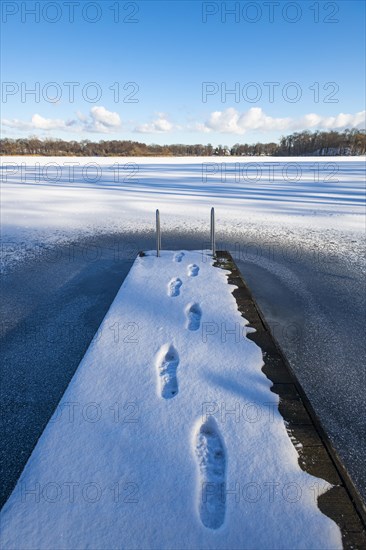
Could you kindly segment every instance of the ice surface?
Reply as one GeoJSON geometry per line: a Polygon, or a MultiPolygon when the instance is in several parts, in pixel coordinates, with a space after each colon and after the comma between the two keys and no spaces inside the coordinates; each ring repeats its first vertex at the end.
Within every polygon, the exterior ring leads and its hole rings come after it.
{"type": "Polygon", "coordinates": [[[359,232],[364,230],[364,187],[365,157],[348,157],[310,158],[298,157],[280,158],[252,157],[214,158],[135,158],[1,157],[3,262],[7,268],[37,249],[63,243],[81,236],[85,237],[98,233],[146,231],[154,230],[156,208],[160,208],[163,234],[168,230],[189,230],[200,232],[208,230],[209,209],[213,206],[217,208],[217,229],[227,235],[240,237],[250,223],[258,230],[275,230],[281,226],[298,231],[339,229],[359,232]]]}

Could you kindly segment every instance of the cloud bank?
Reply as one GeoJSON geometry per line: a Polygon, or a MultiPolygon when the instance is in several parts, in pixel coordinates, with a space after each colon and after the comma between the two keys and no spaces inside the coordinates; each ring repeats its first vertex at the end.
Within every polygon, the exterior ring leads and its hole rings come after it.
{"type": "Polygon", "coordinates": [[[340,129],[348,127],[356,127],[365,126],[365,110],[354,114],[348,114],[340,113],[336,116],[326,117],[313,113],[308,114],[298,118],[292,118],[288,117],[284,118],[267,116],[261,108],[254,107],[242,113],[234,108],[229,108],[223,111],[218,111],[212,112],[206,122],[196,125],[195,130],[207,133],[212,132],[243,135],[249,131],[260,131],[264,133],[272,131],[291,131],[311,129],[340,129]]]}
{"type": "MultiPolygon", "coordinates": [[[[260,107],[253,107],[246,111],[241,112],[234,108],[228,108],[222,111],[215,111],[209,114],[207,120],[203,122],[197,122],[184,125],[176,125],[163,113],[158,113],[157,118],[149,122],[137,125],[131,124],[130,132],[146,134],[165,134],[180,130],[207,134],[212,133],[242,135],[252,131],[264,133],[276,131],[287,132],[322,129],[327,130],[339,130],[352,127],[365,128],[366,111],[362,111],[351,114],[339,113],[334,116],[324,116],[314,113],[310,113],[297,118],[289,117],[273,117],[266,114],[260,107]]],[[[76,118],[67,120],[45,118],[38,114],[34,114],[29,122],[17,119],[2,119],[2,127],[25,131],[34,131],[41,130],[45,132],[58,131],[77,133],[88,133],[113,134],[121,130],[122,126],[120,115],[116,112],[108,111],[104,106],[93,106],[88,115],[78,112],[76,118]]]]}
{"type": "Polygon", "coordinates": [[[17,119],[3,119],[1,122],[4,127],[15,129],[22,131],[35,131],[39,130],[48,131],[62,131],[80,133],[111,133],[115,132],[121,128],[121,120],[118,113],[109,111],[104,106],[95,106],[91,108],[88,116],[84,115],[78,111],[77,118],[68,120],[45,118],[38,114],[34,114],[29,122],[17,119]]]}

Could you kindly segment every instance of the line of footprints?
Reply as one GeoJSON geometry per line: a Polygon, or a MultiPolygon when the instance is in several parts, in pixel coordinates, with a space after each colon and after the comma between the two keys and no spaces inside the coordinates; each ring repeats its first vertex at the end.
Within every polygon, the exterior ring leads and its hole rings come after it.
{"type": "MultiPolygon", "coordinates": [[[[198,462],[200,474],[200,490],[199,511],[201,520],[204,526],[211,529],[218,529],[224,521],[225,515],[225,502],[222,489],[225,481],[226,465],[226,458],[224,444],[215,421],[213,417],[208,417],[206,421],[202,424],[196,434],[195,445],[195,452],[198,462]]],[[[173,344],[166,344],[160,348],[157,357],[157,365],[159,377],[161,397],[165,399],[171,399],[178,394],[177,370],[179,363],[179,355],[173,344]]],[[[198,303],[188,304],[186,311],[186,328],[191,331],[197,331],[200,327],[202,312],[198,303]]],[[[183,282],[179,277],[171,279],[168,285],[168,295],[173,298],[179,296],[183,282]]],[[[187,276],[194,277],[199,276],[199,268],[195,263],[187,266],[187,276]]],[[[185,253],[181,252],[174,255],[173,261],[182,262],[185,253]]]]}

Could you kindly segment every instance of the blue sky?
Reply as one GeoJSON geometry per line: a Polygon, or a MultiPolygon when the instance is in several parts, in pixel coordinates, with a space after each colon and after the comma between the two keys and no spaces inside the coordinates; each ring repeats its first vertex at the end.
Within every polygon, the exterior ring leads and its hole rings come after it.
{"type": "Polygon", "coordinates": [[[364,127],[365,83],[365,3],[360,1],[316,2],[304,0],[296,2],[248,2],[154,1],[101,1],[15,2],[2,0],[2,97],[1,101],[2,135],[12,137],[35,135],[74,139],[129,139],[151,143],[193,143],[232,144],[237,142],[276,141],[281,135],[304,129],[364,127]],[[26,94],[29,89],[37,89],[36,95],[26,94]],[[74,99],[69,95],[73,85],[74,99]]]}

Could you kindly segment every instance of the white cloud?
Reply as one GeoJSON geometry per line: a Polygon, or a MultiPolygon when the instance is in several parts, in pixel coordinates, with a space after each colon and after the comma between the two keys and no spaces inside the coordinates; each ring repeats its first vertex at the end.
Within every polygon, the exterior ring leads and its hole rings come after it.
{"type": "MultiPolygon", "coordinates": [[[[242,113],[234,108],[229,108],[225,110],[212,112],[206,121],[188,124],[184,127],[173,124],[165,113],[157,113],[155,120],[135,127],[133,131],[145,134],[159,134],[168,133],[174,130],[189,130],[201,133],[220,133],[236,135],[243,135],[248,132],[255,131],[264,133],[272,131],[277,131],[282,133],[308,129],[312,130],[319,129],[329,130],[356,127],[365,128],[365,111],[350,114],[340,113],[333,116],[324,116],[314,113],[309,113],[297,118],[285,117],[274,117],[267,115],[260,107],[254,107],[242,113]]],[[[88,115],[77,111],[75,118],[68,120],[45,118],[38,114],[34,114],[29,121],[14,119],[2,119],[2,127],[31,132],[39,130],[44,132],[59,131],[81,134],[86,133],[112,134],[118,131],[122,125],[120,115],[116,112],[108,111],[104,106],[93,106],[88,115]]]]}
{"type": "Polygon", "coordinates": [[[81,112],[82,111],[77,111],[76,114],[77,117],[80,121],[85,122],[88,120],[88,116],[81,112]]]}
{"type": "Polygon", "coordinates": [[[365,111],[360,112],[353,114],[345,114],[341,113],[332,117],[324,117],[314,113],[308,114],[299,118],[292,118],[288,117],[284,118],[277,117],[277,118],[266,115],[262,109],[257,107],[253,107],[247,111],[242,113],[233,108],[229,108],[223,111],[216,111],[211,113],[208,119],[205,123],[199,123],[195,125],[196,131],[205,132],[215,132],[233,134],[245,134],[246,132],[255,130],[264,132],[278,130],[282,131],[289,130],[293,131],[297,130],[314,129],[339,129],[349,127],[354,127],[365,126],[365,111]]]}
{"type": "Polygon", "coordinates": [[[66,125],[64,121],[60,119],[53,119],[45,118],[38,114],[34,114],[32,117],[32,123],[35,129],[49,130],[58,129],[63,129],[66,125]]]}
{"type": "Polygon", "coordinates": [[[134,131],[140,133],[163,133],[170,132],[175,126],[169,121],[164,113],[158,113],[158,118],[150,123],[146,123],[135,127],[134,131]]]}
{"type": "Polygon", "coordinates": [[[121,126],[121,120],[119,114],[115,112],[108,111],[105,107],[101,106],[92,107],[90,112],[92,117],[95,122],[100,124],[108,128],[108,127],[113,128],[117,128],[121,126]]]}
{"type": "Polygon", "coordinates": [[[11,128],[22,130],[51,130],[55,129],[62,130],[67,129],[67,124],[64,120],[58,119],[49,119],[45,118],[38,114],[34,114],[32,117],[30,122],[24,121],[17,119],[7,120],[9,119],[2,119],[2,125],[11,128]]]}
{"type": "Polygon", "coordinates": [[[2,126],[25,131],[32,131],[41,130],[48,131],[55,130],[82,133],[113,133],[121,127],[121,120],[118,113],[109,111],[104,106],[95,106],[91,108],[89,116],[85,115],[80,112],[76,113],[76,119],[66,120],[45,118],[38,114],[34,114],[29,122],[17,119],[5,119],[1,120],[2,126]]]}
{"type": "Polygon", "coordinates": [[[312,113],[292,122],[294,126],[299,126],[310,129],[313,128],[336,129],[340,128],[365,126],[365,115],[366,111],[362,111],[354,114],[349,114],[339,113],[338,115],[330,117],[322,117],[319,115],[312,113]]]}

